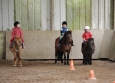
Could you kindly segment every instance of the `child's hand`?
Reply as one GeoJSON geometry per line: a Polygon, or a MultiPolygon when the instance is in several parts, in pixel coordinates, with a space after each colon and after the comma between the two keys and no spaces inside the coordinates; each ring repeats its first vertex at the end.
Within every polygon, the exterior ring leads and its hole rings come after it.
{"type": "Polygon", "coordinates": [[[85,39],[82,40],[87,41],[85,39]]]}

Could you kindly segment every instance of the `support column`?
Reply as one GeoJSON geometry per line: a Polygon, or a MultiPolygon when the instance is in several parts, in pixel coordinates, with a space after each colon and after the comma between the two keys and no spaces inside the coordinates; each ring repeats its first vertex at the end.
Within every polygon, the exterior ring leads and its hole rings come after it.
{"type": "Polygon", "coordinates": [[[51,16],[52,20],[51,24],[52,22],[52,30],[60,30],[62,25],[61,26],[62,21],[66,21],[66,0],[52,0],[52,15],[51,16]]]}
{"type": "Polygon", "coordinates": [[[62,21],[66,21],[66,0],[41,0],[41,30],[60,30],[60,29],[62,25],[61,26],[62,21]]]}

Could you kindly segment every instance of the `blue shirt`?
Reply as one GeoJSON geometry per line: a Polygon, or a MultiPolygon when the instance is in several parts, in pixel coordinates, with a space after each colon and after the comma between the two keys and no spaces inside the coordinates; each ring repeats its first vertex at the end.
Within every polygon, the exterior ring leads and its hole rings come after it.
{"type": "Polygon", "coordinates": [[[68,32],[68,28],[66,27],[62,27],[61,31],[61,35],[63,35],[67,30],[68,32]]]}

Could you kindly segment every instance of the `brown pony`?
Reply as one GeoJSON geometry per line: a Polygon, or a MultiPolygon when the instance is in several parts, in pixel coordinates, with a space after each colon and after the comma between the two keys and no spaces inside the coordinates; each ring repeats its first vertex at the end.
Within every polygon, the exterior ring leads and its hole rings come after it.
{"type": "Polygon", "coordinates": [[[58,37],[55,41],[55,63],[57,63],[57,57],[61,57],[60,60],[61,58],[61,63],[63,63],[63,59],[62,61],[63,58],[62,57],[64,53],[64,65],[66,65],[66,52],[67,54],[67,66],[69,64],[68,59],[69,61],[69,56],[71,49],[72,35],[72,31],[67,31],[66,33],[65,31],[64,37],[63,35],[61,47],[58,46],[60,39],[60,37],[58,37]]]}
{"type": "Polygon", "coordinates": [[[14,65],[12,66],[17,66],[18,63],[20,67],[21,66],[22,66],[21,56],[20,58],[22,51],[22,42],[20,37],[15,37],[14,39],[12,48],[10,48],[10,50],[14,55],[14,65]]]}

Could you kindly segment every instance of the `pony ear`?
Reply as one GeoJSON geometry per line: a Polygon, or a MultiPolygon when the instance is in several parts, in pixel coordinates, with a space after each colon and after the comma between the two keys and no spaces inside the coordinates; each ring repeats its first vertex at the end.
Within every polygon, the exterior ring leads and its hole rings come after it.
{"type": "Polygon", "coordinates": [[[72,34],[72,32],[73,31],[69,30],[69,33],[72,34]]]}

